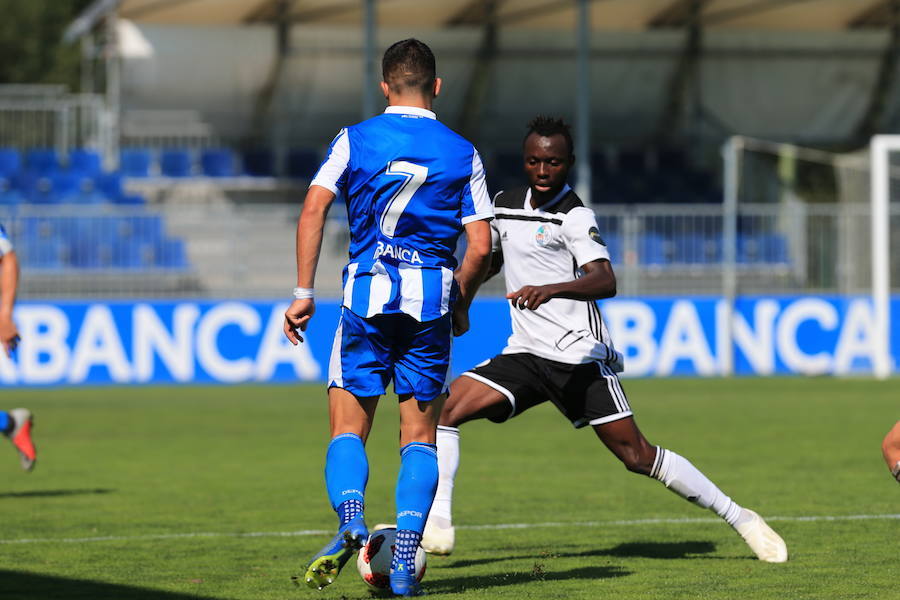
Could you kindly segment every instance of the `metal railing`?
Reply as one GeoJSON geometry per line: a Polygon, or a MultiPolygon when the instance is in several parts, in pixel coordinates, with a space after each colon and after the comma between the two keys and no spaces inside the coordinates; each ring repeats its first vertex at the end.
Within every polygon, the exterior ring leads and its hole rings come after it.
{"type": "MultiPolygon", "coordinates": [[[[284,297],[295,282],[295,235],[299,204],[223,203],[169,203],[148,208],[86,205],[0,207],[0,217],[22,257],[22,297],[284,297]]],[[[811,293],[866,294],[870,288],[868,271],[868,205],[799,205],[790,209],[777,205],[740,205],[734,274],[738,295],[811,293]]],[[[726,268],[722,205],[690,205],[594,206],[601,234],[610,249],[619,284],[619,296],[722,295],[726,268]]],[[[316,286],[321,297],[339,297],[349,238],[343,206],[334,207],[327,222],[316,286]]],[[[502,276],[486,283],[481,293],[494,296],[505,290],[502,276]]],[[[891,226],[894,239],[900,241],[900,206],[892,213],[891,226]]],[[[893,282],[900,282],[900,265],[894,264],[893,282]]]]}

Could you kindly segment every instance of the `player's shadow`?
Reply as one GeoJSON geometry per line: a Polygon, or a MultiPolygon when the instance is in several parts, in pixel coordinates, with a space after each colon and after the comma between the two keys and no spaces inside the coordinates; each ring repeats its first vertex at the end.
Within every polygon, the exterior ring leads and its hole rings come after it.
{"type": "Polygon", "coordinates": [[[35,490],[29,491],[0,493],[0,499],[9,498],[27,498],[50,497],[60,497],[82,495],[97,495],[113,493],[114,489],[96,488],[94,489],[69,489],[47,490],[35,490]]]}
{"type": "Polygon", "coordinates": [[[0,596],[5,600],[175,600],[213,600],[208,596],[162,591],[125,585],[105,583],[25,572],[0,569],[0,596]]]}
{"type": "Polygon", "coordinates": [[[468,590],[482,590],[488,588],[522,584],[543,581],[558,581],[576,579],[592,580],[623,577],[633,572],[618,566],[598,566],[580,567],[562,571],[547,570],[545,565],[536,563],[531,572],[516,572],[482,576],[470,576],[443,578],[429,581],[425,587],[428,594],[455,593],[468,590]]]}
{"type": "Polygon", "coordinates": [[[715,552],[717,545],[708,541],[683,541],[681,542],[637,542],[620,544],[611,548],[589,550],[581,552],[539,552],[501,556],[487,557],[480,559],[458,560],[445,565],[450,568],[463,568],[472,566],[517,559],[532,559],[539,560],[544,559],[603,556],[614,557],[630,557],[662,559],[684,559],[695,558],[699,555],[715,552]]]}

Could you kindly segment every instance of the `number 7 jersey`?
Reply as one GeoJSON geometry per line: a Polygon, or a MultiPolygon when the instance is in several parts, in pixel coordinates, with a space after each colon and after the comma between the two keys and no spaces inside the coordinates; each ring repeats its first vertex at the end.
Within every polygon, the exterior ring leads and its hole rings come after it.
{"type": "Polygon", "coordinates": [[[341,130],[330,146],[328,155],[310,184],[324,187],[345,198],[350,232],[349,262],[343,271],[343,305],[361,317],[370,317],[380,314],[405,313],[422,322],[439,318],[451,309],[455,295],[453,271],[457,265],[453,253],[466,223],[493,218],[493,209],[486,189],[484,171],[479,154],[469,142],[436,120],[433,112],[421,108],[389,106],[383,114],[341,130]]]}

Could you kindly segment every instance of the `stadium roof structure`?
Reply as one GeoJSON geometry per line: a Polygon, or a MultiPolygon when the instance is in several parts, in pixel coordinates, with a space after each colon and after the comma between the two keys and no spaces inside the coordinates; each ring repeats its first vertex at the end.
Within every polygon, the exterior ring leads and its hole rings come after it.
{"type": "MultiPolygon", "coordinates": [[[[96,34],[119,42],[113,46],[121,57],[129,54],[120,25],[124,21],[147,26],[271,26],[276,33],[273,66],[257,101],[258,115],[265,114],[271,107],[272,92],[280,82],[286,57],[291,53],[290,31],[293,26],[357,28],[363,41],[362,53],[364,82],[362,115],[374,115],[377,29],[467,28],[482,31],[466,93],[460,128],[465,134],[485,101],[485,82],[492,61],[499,54],[498,33],[510,29],[567,32],[574,45],[574,62],[577,74],[573,98],[578,156],[589,155],[591,46],[597,32],[684,32],[684,42],[676,53],[678,63],[668,88],[663,121],[678,113],[691,89],[691,80],[704,51],[702,34],[707,31],[840,32],[877,29],[890,31],[876,82],[857,137],[864,140],[883,113],[886,99],[895,82],[900,44],[900,0],[96,0],[66,29],[65,40],[97,44],[96,34]]],[[[118,56],[109,51],[93,54],[106,58],[106,91],[111,115],[119,115],[121,89],[118,56]]],[[[586,160],[576,164],[580,195],[589,197],[590,170],[586,160]]]]}
{"type": "MultiPolygon", "coordinates": [[[[70,28],[69,37],[78,37],[111,10],[117,12],[119,17],[141,23],[193,25],[222,25],[271,23],[283,20],[298,24],[361,25],[366,19],[366,3],[373,4],[378,23],[399,27],[409,26],[430,27],[476,26],[491,22],[501,27],[556,29],[572,29],[578,17],[578,0],[96,0],[70,28]]],[[[637,31],[651,29],[686,27],[691,24],[696,13],[698,25],[705,28],[838,31],[850,28],[887,27],[896,19],[895,0],[586,0],[590,7],[590,25],[593,30],[637,31]]]]}

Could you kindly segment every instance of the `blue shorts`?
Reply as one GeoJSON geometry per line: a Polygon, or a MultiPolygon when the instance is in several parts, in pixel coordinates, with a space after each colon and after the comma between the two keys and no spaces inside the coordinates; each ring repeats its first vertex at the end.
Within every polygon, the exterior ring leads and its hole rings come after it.
{"type": "Polygon", "coordinates": [[[342,314],[336,333],[329,366],[329,387],[343,388],[358,397],[383,396],[389,382],[393,380],[395,393],[401,396],[412,395],[419,401],[430,401],[447,391],[450,368],[450,356],[452,337],[451,314],[447,314],[433,321],[419,322],[405,314],[386,314],[363,318],[343,307],[342,314]]]}

